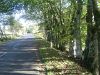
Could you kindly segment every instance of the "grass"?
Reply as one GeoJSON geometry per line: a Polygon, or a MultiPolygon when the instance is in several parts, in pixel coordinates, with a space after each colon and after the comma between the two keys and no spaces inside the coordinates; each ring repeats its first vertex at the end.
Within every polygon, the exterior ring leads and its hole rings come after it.
{"type": "Polygon", "coordinates": [[[4,38],[0,39],[0,45],[7,42],[7,41],[14,40],[16,38],[14,37],[10,38],[12,37],[6,37],[8,38],[4,38]]]}
{"type": "Polygon", "coordinates": [[[48,43],[45,41],[41,40],[40,43],[40,49],[39,49],[42,60],[46,67],[45,66],[47,74],[48,75],[93,75],[90,73],[84,68],[79,65],[75,62],[70,60],[63,55],[61,51],[60,53],[60,51],[49,47],[49,43],[48,43]]]}

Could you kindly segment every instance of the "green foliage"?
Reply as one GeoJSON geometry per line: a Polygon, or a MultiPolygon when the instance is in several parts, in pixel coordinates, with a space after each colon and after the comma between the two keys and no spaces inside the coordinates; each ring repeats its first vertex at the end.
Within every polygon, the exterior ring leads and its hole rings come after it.
{"type": "MultiPolygon", "coordinates": [[[[57,49],[64,51],[66,50],[65,46],[67,45],[69,50],[70,50],[70,47],[74,48],[75,41],[74,41],[76,38],[76,44],[78,44],[78,48],[80,45],[80,47],[85,48],[87,47],[86,42],[87,36],[91,37],[87,34],[88,28],[88,24],[85,20],[91,21],[90,20],[94,21],[93,24],[93,26],[91,27],[89,32],[95,32],[96,28],[99,30],[99,27],[95,27],[95,24],[99,26],[99,16],[100,18],[98,11],[99,13],[99,9],[96,9],[96,5],[92,6],[94,7],[89,6],[94,10],[90,11],[88,11],[87,7],[87,5],[91,5],[92,4],[87,4],[88,1],[92,1],[96,2],[98,1],[98,3],[97,7],[99,7],[100,5],[100,1],[98,0],[97,1],[95,0],[0,0],[0,12],[7,12],[13,10],[16,5],[20,4],[20,3],[24,5],[24,9],[26,10],[28,16],[31,16],[31,19],[40,20],[43,25],[44,32],[48,41],[53,43],[53,46],[57,49]],[[86,17],[89,15],[95,18],[93,18],[87,19],[86,17]],[[92,14],[89,14],[87,15],[88,12],[91,13],[92,11],[92,14]],[[94,13],[94,17],[93,15],[94,13]]],[[[16,22],[12,16],[10,19],[9,17],[9,22],[11,26],[11,30],[15,30],[17,31],[21,28],[19,23],[17,21],[16,22]]],[[[50,53],[52,55],[53,49],[46,53],[50,53]]],[[[56,53],[53,55],[56,55],[57,51],[53,52],[56,53]]],[[[91,43],[90,40],[88,43],[92,44],[91,43]]],[[[89,55],[84,55],[87,57],[89,55]]],[[[87,54],[88,51],[86,51],[86,54],[87,54]]],[[[79,49],[81,52],[81,48],[79,49]]],[[[93,35],[94,35],[93,33],[92,37],[93,35]]],[[[45,53],[44,51],[43,53],[45,53]]],[[[59,54],[58,56],[60,56],[59,54]]]]}
{"type": "Polygon", "coordinates": [[[10,6],[7,5],[4,0],[0,0],[0,12],[7,12],[8,11],[10,6]]]}
{"type": "Polygon", "coordinates": [[[15,20],[13,16],[10,16],[10,18],[8,18],[8,21],[10,26],[10,30],[12,33],[16,32],[20,32],[19,31],[22,27],[20,23],[19,22],[15,20]]]}

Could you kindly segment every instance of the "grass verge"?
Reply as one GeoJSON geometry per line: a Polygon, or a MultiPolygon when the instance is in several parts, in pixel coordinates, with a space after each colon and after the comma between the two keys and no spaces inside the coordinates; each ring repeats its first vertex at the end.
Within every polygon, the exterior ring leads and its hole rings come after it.
{"type": "Polygon", "coordinates": [[[40,49],[39,49],[42,60],[46,67],[45,66],[47,74],[48,75],[93,75],[90,73],[84,68],[79,65],[73,61],[72,61],[67,58],[64,58],[66,57],[61,54],[63,53],[58,50],[51,48],[50,49],[49,43],[43,40],[40,40],[40,49]]]}
{"type": "Polygon", "coordinates": [[[12,37],[8,37],[6,38],[0,39],[0,45],[5,43],[11,40],[14,40],[15,38],[16,37],[10,38],[12,37]]]}

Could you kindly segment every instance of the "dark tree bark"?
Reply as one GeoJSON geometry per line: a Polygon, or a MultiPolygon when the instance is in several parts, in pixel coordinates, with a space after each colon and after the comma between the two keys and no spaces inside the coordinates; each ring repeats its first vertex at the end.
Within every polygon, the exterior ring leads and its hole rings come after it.
{"type": "Polygon", "coordinates": [[[70,52],[72,55],[73,56],[77,58],[82,58],[82,49],[81,44],[82,46],[81,41],[81,36],[80,31],[81,33],[80,28],[81,15],[82,11],[82,0],[77,0],[77,3],[76,0],[73,4],[75,3],[75,7],[74,8],[75,12],[73,13],[72,18],[71,29],[72,27],[71,32],[71,37],[70,44],[71,42],[70,47],[73,47],[71,48],[70,48],[70,52]]]}
{"type": "Polygon", "coordinates": [[[98,8],[97,1],[98,0],[92,0],[93,6],[93,11],[95,24],[94,30],[95,32],[95,57],[93,62],[94,64],[93,63],[94,69],[94,73],[95,75],[99,75],[99,70],[100,72],[99,67],[99,63],[100,65],[99,60],[100,58],[99,57],[100,55],[99,54],[100,51],[99,48],[100,50],[99,46],[100,41],[99,40],[100,38],[99,37],[100,33],[99,35],[100,27],[100,12],[98,8]]]}
{"type": "Polygon", "coordinates": [[[100,21],[99,23],[100,17],[99,19],[100,15],[97,15],[100,13],[98,11],[96,2],[98,1],[95,0],[88,0],[87,11],[87,15],[86,20],[88,24],[87,29],[87,34],[86,47],[84,53],[84,59],[87,66],[88,67],[90,67],[91,71],[92,69],[93,75],[99,75],[99,40],[98,35],[99,35],[98,31],[99,29],[98,28],[100,27],[98,27],[100,23],[100,21]]]}

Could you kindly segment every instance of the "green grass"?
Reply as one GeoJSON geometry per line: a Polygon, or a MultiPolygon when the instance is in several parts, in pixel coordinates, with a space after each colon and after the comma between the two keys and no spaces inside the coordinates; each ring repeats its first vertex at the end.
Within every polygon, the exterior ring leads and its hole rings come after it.
{"type": "Polygon", "coordinates": [[[6,38],[0,39],[0,45],[7,42],[8,41],[16,39],[14,38],[16,37],[10,38],[12,37],[8,37],[6,38]]]}
{"type": "Polygon", "coordinates": [[[42,40],[40,42],[40,49],[39,49],[41,57],[42,57],[42,60],[46,67],[45,66],[47,74],[48,75],[93,75],[90,73],[84,68],[80,66],[76,63],[75,62],[70,60],[64,56],[63,55],[61,51],[60,53],[60,51],[49,47],[49,43],[46,42],[42,40]]]}

